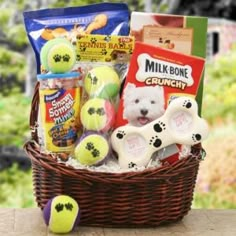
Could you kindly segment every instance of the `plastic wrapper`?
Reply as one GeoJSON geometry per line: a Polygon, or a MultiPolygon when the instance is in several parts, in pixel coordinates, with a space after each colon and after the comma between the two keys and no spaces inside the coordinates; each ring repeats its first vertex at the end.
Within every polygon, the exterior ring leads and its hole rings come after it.
{"type": "Polygon", "coordinates": [[[77,52],[80,56],[80,70],[83,76],[82,83],[82,92],[80,116],[83,136],[78,140],[73,157],[85,166],[97,166],[108,162],[113,159],[109,140],[111,132],[114,128],[114,124],[119,100],[120,89],[128,70],[129,60],[134,48],[134,37],[118,36],[88,35],[77,40],[77,52]]]}

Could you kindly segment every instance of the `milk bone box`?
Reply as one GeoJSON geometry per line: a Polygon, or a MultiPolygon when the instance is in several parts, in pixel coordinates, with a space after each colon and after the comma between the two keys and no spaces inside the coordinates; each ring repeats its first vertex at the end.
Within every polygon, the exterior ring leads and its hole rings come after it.
{"type": "MultiPolygon", "coordinates": [[[[199,57],[206,58],[206,46],[208,19],[205,17],[176,15],[153,13],[132,12],[131,14],[130,29],[131,27],[130,34],[135,37],[136,41],[140,41],[148,44],[164,48],[178,52],[199,57]]],[[[199,113],[201,113],[201,109],[203,89],[204,77],[204,72],[202,76],[198,91],[197,98],[196,98],[199,105],[199,113]]]]}
{"type": "Polygon", "coordinates": [[[181,67],[177,65],[171,65],[170,63],[166,64],[164,64],[160,61],[154,61],[148,58],[145,58],[145,64],[143,70],[144,73],[149,73],[152,77],[148,77],[145,81],[146,85],[162,85],[160,86],[166,85],[170,87],[177,88],[183,90],[186,88],[187,84],[186,82],[183,82],[185,80],[189,80],[190,74],[190,68],[188,67],[181,67]],[[169,74],[169,76],[174,76],[177,78],[182,78],[182,79],[183,81],[178,80],[164,79],[159,77],[155,77],[155,74],[169,74]]]}

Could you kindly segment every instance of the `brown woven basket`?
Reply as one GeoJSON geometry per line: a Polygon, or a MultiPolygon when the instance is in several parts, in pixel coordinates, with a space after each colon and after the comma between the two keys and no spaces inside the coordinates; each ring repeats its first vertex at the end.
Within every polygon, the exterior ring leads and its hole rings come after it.
{"type": "Polygon", "coordinates": [[[178,161],[170,166],[166,166],[159,168],[153,168],[138,172],[120,173],[110,173],[94,172],[83,169],[75,169],[62,163],[58,163],[52,156],[41,153],[37,141],[37,131],[36,127],[39,101],[38,84],[36,84],[32,105],[30,120],[30,124],[32,132],[32,140],[25,144],[25,149],[32,162],[34,192],[38,206],[42,209],[49,199],[57,195],[65,194],[69,195],[78,201],[81,211],[81,225],[91,226],[112,227],[141,227],[156,226],[165,223],[175,222],[181,219],[187,214],[191,207],[195,183],[202,152],[201,146],[192,147],[192,154],[187,158],[178,161]]]}

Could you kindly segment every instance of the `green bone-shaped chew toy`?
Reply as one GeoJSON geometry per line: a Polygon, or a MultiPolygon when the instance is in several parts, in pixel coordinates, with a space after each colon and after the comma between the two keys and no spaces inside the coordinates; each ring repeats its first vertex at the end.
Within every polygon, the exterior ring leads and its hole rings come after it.
{"type": "Polygon", "coordinates": [[[179,97],[172,101],[167,108],[163,116],[142,127],[138,127],[127,125],[120,127],[113,131],[111,138],[111,143],[113,150],[117,152],[119,164],[121,168],[130,168],[134,166],[140,167],[142,166],[146,167],[149,162],[153,153],[171,144],[178,143],[178,144],[193,145],[203,141],[207,137],[209,130],[207,122],[198,116],[198,107],[196,101],[189,97],[179,97]]]}

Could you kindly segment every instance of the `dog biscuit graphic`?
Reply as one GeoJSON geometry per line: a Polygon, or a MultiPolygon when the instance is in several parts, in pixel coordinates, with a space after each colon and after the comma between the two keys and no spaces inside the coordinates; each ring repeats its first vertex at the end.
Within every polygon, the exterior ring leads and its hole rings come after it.
{"type": "Polygon", "coordinates": [[[198,107],[196,102],[193,98],[183,96],[175,99],[170,103],[165,112],[164,115],[144,126],[138,127],[127,125],[118,128],[111,134],[111,143],[113,150],[117,152],[120,166],[122,168],[131,168],[135,166],[141,167],[142,166],[146,166],[149,162],[153,153],[171,144],[178,143],[178,144],[193,145],[203,141],[207,137],[209,130],[207,122],[198,116],[198,107]]]}
{"type": "Polygon", "coordinates": [[[107,15],[103,14],[98,14],[93,20],[87,27],[85,31],[86,34],[90,34],[93,32],[91,31],[97,30],[104,27],[105,26],[106,26],[108,20],[107,15]]]}

